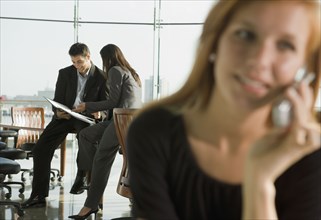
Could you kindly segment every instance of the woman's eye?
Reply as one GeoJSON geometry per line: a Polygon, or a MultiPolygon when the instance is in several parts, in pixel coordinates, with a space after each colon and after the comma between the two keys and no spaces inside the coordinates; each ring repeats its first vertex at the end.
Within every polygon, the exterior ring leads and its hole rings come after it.
{"type": "Polygon", "coordinates": [[[295,50],[295,46],[291,43],[286,41],[282,41],[278,42],[278,48],[282,50],[295,50]]]}
{"type": "Polygon", "coordinates": [[[255,38],[255,34],[252,32],[245,30],[239,30],[237,31],[236,32],[236,36],[240,38],[241,39],[248,41],[253,41],[255,38]]]}

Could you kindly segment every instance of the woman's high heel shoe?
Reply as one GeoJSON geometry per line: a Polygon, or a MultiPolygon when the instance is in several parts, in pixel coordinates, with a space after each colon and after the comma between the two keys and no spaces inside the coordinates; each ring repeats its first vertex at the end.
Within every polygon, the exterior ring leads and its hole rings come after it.
{"type": "Polygon", "coordinates": [[[96,214],[97,216],[98,209],[94,210],[90,210],[87,214],[81,216],[79,215],[72,215],[67,218],[82,220],[87,218],[92,214],[94,213],[95,215],[95,220],[96,218],[96,214]]]}

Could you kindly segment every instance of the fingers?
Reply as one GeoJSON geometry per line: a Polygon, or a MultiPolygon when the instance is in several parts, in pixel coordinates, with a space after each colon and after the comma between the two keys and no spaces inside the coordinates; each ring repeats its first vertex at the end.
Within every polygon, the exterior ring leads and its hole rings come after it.
{"type": "Polygon", "coordinates": [[[308,130],[306,137],[306,143],[309,147],[310,145],[312,149],[317,149],[319,148],[321,144],[321,140],[320,133],[315,131],[315,129],[312,128],[308,130]]]}
{"type": "Polygon", "coordinates": [[[289,132],[291,133],[289,137],[290,141],[289,148],[297,146],[295,151],[300,155],[305,155],[319,148],[320,148],[320,137],[321,131],[320,124],[313,120],[313,116],[311,110],[314,104],[313,101],[313,91],[305,81],[303,81],[297,85],[296,89],[292,88],[287,89],[285,95],[287,99],[291,102],[292,106],[293,115],[291,127],[289,132]]]}
{"type": "Polygon", "coordinates": [[[100,119],[101,117],[101,112],[95,112],[91,114],[93,115],[95,119],[100,119]]]}
{"type": "Polygon", "coordinates": [[[66,113],[66,114],[63,115],[63,118],[66,119],[70,119],[71,117],[71,115],[70,115],[66,113]]]}
{"type": "Polygon", "coordinates": [[[81,103],[74,109],[73,110],[73,111],[78,112],[84,112],[86,108],[86,107],[85,103],[81,103]]]}
{"type": "Polygon", "coordinates": [[[308,154],[309,154],[315,151],[316,150],[320,149],[321,145],[320,133],[315,130],[316,129],[310,128],[308,129],[301,129],[300,131],[300,135],[297,135],[297,146],[296,148],[299,153],[300,157],[298,158],[301,158],[308,154]]]}
{"type": "Polygon", "coordinates": [[[309,87],[309,86],[304,80],[303,83],[300,84],[298,90],[299,88],[299,92],[302,93],[303,100],[305,101],[306,105],[310,107],[310,110],[313,104],[314,104],[313,101],[314,100],[313,97],[313,91],[311,87],[309,87]]]}
{"type": "Polygon", "coordinates": [[[57,114],[56,112],[58,118],[63,119],[70,119],[71,117],[71,115],[63,111],[59,110],[57,110],[57,114]]]}
{"type": "Polygon", "coordinates": [[[82,111],[79,107],[78,109],[78,105],[76,108],[72,109],[72,111],[80,113],[78,112],[82,112],[82,111]]]}
{"type": "Polygon", "coordinates": [[[299,159],[312,152],[320,148],[321,146],[320,125],[315,122],[311,122],[309,123],[304,124],[304,126],[299,126],[299,125],[292,127],[291,131],[287,137],[286,146],[288,146],[284,149],[287,151],[287,155],[289,155],[293,154],[295,158],[299,159]]]}
{"type": "Polygon", "coordinates": [[[292,103],[293,109],[293,122],[294,124],[298,124],[300,126],[304,126],[311,121],[312,117],[311,111],[313,104],[313,92],[311,88],[305,82],[301,82],[296,89],[292,87],[286,90],[285,97],[292,103]]]}

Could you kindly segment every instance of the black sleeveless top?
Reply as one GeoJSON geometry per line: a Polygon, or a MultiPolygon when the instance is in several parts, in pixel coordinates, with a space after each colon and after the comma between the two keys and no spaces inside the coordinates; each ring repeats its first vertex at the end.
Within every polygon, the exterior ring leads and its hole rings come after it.
{"type": "MultiPolygon", "coordinates": [[[[234,185],[222,182],[208,176],[199,168],[191,150],[187,137],[182,116],[173,114],[163,109],[154,109],[142,114],[135,119],[128,130],[127,143],[130,174],[130,186],[134,197],[133,210],[133,216],[154,220],[172,220],[176,219],[187,220],[206,220],[210,219],[217,220],[228,220],[241,219],[242,213],[242,192],[241,185],[234,185]]],[[[321,151],[319,150],[302,159],[291,167],[276,180],[276,198],[275,202],[278,218],[282,220],[321,220],[321,151]]]]}

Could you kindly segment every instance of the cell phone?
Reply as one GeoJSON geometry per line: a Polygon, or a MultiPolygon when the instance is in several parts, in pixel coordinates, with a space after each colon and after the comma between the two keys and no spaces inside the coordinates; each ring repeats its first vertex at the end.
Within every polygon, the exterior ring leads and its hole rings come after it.
{"type": "MultiPolygon", "coordinates": [[[[290,101],[286,99],[277,100],[272,109],[272,121],[274,126],[277,127],[287,127],[291,122],[293,115],[292,106],[290,101]]],[[[292,87],[296,88],[299,83],[300,82],[304,80],[308,84],[309,84],[314,80],[315,76],[313,73],[307,73],[306,69],[305,68],[301,68],[297,71],[294,82],[292,86],[292,87]]]]}

